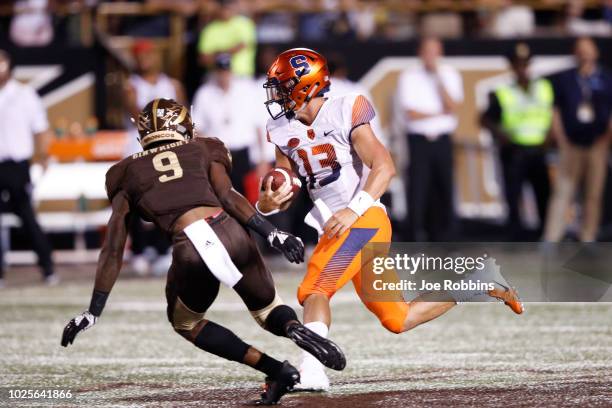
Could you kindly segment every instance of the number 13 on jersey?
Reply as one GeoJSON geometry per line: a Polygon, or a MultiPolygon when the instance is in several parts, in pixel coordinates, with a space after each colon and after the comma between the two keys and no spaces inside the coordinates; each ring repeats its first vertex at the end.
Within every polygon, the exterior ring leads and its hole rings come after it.
{"type": "Polygon", "coordinates": [[[310,149],[310,156],[313,162],[317,162],[322,170],[327,167],[331,168],[332,172],[331,174],[319,180],[317,180],[315,172],[311,163],[307,149],[298,149],[297,153],[302,162],[308,177],[308,182],[309,188],[316,188],[318,183],[318,187],[322,187],[331,183],[338,179],[340,175],[341,166],[337,159],[336,153],[333,145],[329,143],[314,146],[310,149]]]}

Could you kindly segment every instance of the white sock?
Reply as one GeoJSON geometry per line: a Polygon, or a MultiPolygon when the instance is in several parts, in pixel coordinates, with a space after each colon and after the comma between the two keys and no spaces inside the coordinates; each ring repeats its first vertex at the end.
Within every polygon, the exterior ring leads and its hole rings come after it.
{"type": "MultiPolygon", "coordinates": [[[[329,329],[325,323],[318,321],[307,323],[303,325],[310,330],[325,338],[327,337],[329,329]]],[[[301,365],[302,369],[307,368],[318,368],[322,369],[323,365],[313,356],[309,353],[302,351],[302,363],[301,365]]]]}
{"type": "Polygon", "coordinates": [[[316,333],[322,337],[327,338],[328,333],[329,329],[327,325],[324,323],[319,321],[315,321],[313,322],[305,323],[304,326],[310,330],[316,333]]]}

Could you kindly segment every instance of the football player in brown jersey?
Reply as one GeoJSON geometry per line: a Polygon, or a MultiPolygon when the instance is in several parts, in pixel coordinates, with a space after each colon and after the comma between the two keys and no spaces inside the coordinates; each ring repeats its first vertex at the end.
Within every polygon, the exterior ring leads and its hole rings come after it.
{"type": "Polygon", "coordinates": [[[266,388],[258,404],[274,404],[299,381],[299,372],[286,361],[281,362],[247,344],[226,328],[205,318],[205,313],[217,296],[221,281],[231,287],[238,293],[257,322],[265,329],[276,335],[289,338],[301,348],[318,357],[323,364],[337,370],[343,369],[347,361],[338,346],[306,328],[300,323],[294,310],[283,303],[276,291],[272,277],[246,227],[264,236],[271,246],[282,252],[289,261],[299,263],[304,260],[304,246],[299,238],[276,229],[271,223],[260,216],[247,200],[233,189],[230,181],[231,159],[222,142],[213,138],[194,138],[193,124],[188,109],[172,100],[156,99],[149,103],[138,116],[139,139],[145,150],[115,164],[106,175],[106,187],[112,210],[106,238],[99,258],[94,289],[89,309],[70,321],[63,331],[62,346],[71,344],[78,333],[91,327],[97,322],[120,271],[130,215],[136,214],[155,223],[173,239],[173,262],[169,270],[166,290],[168,318],[175,331],[201,349],[226,359],[248,365],[266,374],[266,388]]]}

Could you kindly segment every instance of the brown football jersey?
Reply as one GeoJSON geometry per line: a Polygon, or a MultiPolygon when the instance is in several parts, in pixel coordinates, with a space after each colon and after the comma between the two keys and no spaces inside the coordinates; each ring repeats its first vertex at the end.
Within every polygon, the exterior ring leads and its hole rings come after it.
{"type": "Polygon", "coordinates": [[[228,173],[231,171],[231,159],[228,151],[220,140],[213,138],[196,138],[189,141],[182,141],[170,143],[143,151],[126,158],[111,167],[106,174],[106,188],[108,197],[111,201],[116,194],[122,191],[126,194],[130,203],[131,210],[139,214],[143,219],[153,222],[166,232],[170,232],[174,223],[180,215],[193,208],[200,206],[220,207],[221,205],[211,185],[209,178],[209,168],[211,163],[215,161],[224,165],[228,173]]]}

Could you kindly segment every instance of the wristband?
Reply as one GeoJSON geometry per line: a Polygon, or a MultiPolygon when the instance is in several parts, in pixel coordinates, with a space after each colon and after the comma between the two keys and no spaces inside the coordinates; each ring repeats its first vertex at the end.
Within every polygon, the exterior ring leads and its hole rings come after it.
{"type": "Polygon", "coordinates": [[[100,316],[105,306],[107,299],[110,293],[94,289],[91,300],[89,308],[89,312],[96,317],[100,316]]]}
{"type": "Polygon", "coordinates": [[[258,213],[264,216],[268,216],[276,214],[280,212],[280,209],[275,209],[268,212],[264,212],[260,210],[258,204],[258,200],[255,204],[255,207],[258,213]]]}
{"type": "Polygon", "coordinates": [[[276,231],[276,227],[270,222],[267,219],[263,218],[261,214],[256,213],[247,221],[247,225],[256,232],[262,236],[267,239],[272,232],[276,231]]]}
{"type": "Polygon", "coordinates": [[[359,216],[361,216],[373,205],[375,201],[370,194],[363,190],[358,192],[350,202],[347,207],[353,211],[359,216]]]}

